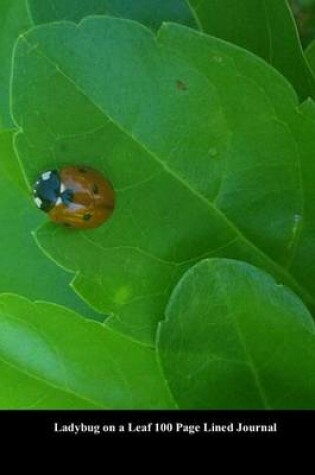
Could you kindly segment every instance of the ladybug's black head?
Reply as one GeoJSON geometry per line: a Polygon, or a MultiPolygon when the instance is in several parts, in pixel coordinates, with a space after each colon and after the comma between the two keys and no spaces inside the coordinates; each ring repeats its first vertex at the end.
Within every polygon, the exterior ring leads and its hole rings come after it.
{"type": "Polygon", "coordinates": [[[43,172],[36,182],[33,188],[33,195],[36,206],[45,212],[49,212],[56,204],[59,197],[60,200],[60,193],[61,183],[60,176],[57,170],[52,170],[43,172]]]}

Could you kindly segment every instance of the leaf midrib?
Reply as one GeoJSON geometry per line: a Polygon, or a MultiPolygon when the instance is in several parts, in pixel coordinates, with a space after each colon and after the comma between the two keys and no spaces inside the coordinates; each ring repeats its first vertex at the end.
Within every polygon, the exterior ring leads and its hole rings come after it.
{"type": "MultiPolygon", "coordinates": [[[[104,115],[106,120],[112,123],[115,127],[132,140],[156,162],[160,165],[165,172],[170,175],[199,200],[204,204],[209,211],[218,215],[221,219],[233,232],[241,241],[267,262],[274,268],[276,275],[281,276],[304,300],[315,307],[315,300],[304,287],[301,287],[293,277],[288,272],[245,236],[240,230],[225,214],[203,195],[196,190],[178,174],[174,171],[156,154],[139,141],[137,137],[124,128],[121,124],[111,117],[106,110],[105,110],[91,98],[89,94],[73,79],[67,73],[63,68],[48,56],[44,50],[39,48],[39,44],[32,44],[23,33],[19,39],[24,41],[28,47],[33,48],[32,54],[36,51],[45,60],[54,67],[57,72],[67,81],[74,86],[74,88],[100,112],[104,115]]],[[[83,29],[84,23],[78,24],[78,29],[83,29]]]]}
{"type": "Polygon", "coordinates": [[[229,313],[230,317],[233,322],[234,329],[244,353],[247,359],[247,365],[249,368],[253,378],[253,380],[263,405],[265,409],[271,409],[268,400],[265,390],[262,384],[260,375],[253,358],[248,348],[245,336],[244,336],[239,324],[237,315],[235,314],[235,310],[233,305],[232,305],[230,293],[228,291],[226,284],[226,279],[222,280],[222,275],[218,274],[218,279],[220,283],[221,288],[224,293],[226,302],[228,303],[229,313]]]}

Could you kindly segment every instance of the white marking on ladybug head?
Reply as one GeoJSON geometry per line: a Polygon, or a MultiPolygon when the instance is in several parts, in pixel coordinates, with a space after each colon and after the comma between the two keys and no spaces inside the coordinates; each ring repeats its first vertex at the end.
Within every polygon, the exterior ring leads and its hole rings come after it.
{"type": "Polygon", "coordinates": [[[50,171],[46,172],[41,175],[42,180],[47,181],[45,180],[49,180],[50,177],[52,172],[50,171]]]}
{"type": "Polygon", "coordinates": [[[62,183],[61,182],[60,189],[60,193],[64,193],[62,192],[66,191],[66,188],[64,184],[62,183]]]}
{"type": "Polygon", "coordinates": [[[55,203],[55,205],[59,205],[62,204],[62,198],[60,197],[58,197],[55,203]]]}
{"type": "Polygon", "coordinates": [[[35,197],[34,200],[38,208],[41,208],[42,204],[42,200],[38,197],[35,197]]]}

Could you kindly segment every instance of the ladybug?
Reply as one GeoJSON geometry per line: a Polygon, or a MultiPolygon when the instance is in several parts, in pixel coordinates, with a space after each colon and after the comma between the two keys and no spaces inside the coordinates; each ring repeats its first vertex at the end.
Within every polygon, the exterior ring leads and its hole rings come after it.
{"type": "Polygon", "coordinates": [[[98,171],[86,166],[68,166],[59,170],[52,170],[46,171],[40,175],[33,188],[33,195],[35,203],[39,209],[47,213],[52,221],[63,224],[67,227],[81,229],[95,228],[99,226],[109,218],[114,208],[115,201],[115,197],[113,189],[108,181],[98,171]]]}

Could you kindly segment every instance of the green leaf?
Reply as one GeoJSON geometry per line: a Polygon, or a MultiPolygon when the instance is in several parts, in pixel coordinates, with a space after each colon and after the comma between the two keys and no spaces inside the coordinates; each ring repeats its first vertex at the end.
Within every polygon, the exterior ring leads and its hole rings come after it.
{"type": "Polygon", "coordinates": [[[51,408],[57,407],[108,408],[166,408],[175,407],[156,360],[155,352],[148,348],[114,332],[99,323],[84,319],[79,315],[63,307],[43,302],[33,303],[19,296],[13,295],[1,295],[0,300],[0,401],[3,408],[29,406],[51,408]],[[16,393],[12,399],[13,389],[16,393]]]}
{"type": "Polygon", "coordinates": [[[32,299],[43,299],[52,300],[58,303],[63,304],[94,318],[104,319],[104,315],[95,314],[77,295],[69,286],[71,275],[55,265],[39,250],[30,232],[46,220],[44,215],[38,212],[34,206],[32,198],[26,189],[25,182],[12,146],[13,131],[0,131],[0,186],[1,190],[0,211],[0,245],[0,292],[10,292],[22,294],[32,299]]]}
{"type": "Polygon", "coordinates": [[[3,409],[96,409],[95,404],[85,399],[83,399],[75,395],[56,388],[42,380],[35,378],[5,362],[0,360],[0,377],[1,381],[0,394],[0,408],[3,409]]]}
{"type": "Polygon", "coordinates": [[[200,262],[186,273],[175,288],[167,308],[165,321],[161,323],[158,341],[158,349],[163,369],[172,392],[181,408],[254,409],[315,408],[315,326],[310,314],[300,300],[288,289],[276,283],[269,275],[246,263],[224,259],[208,259],[200,262]]]}
{"type": "Polygon", "coordinates": [[[34,21],[37,24],[47,23],[60,20],[69,20],[77,22],[90,15],[98,15],[105,14],[116,17],[120,17],[135,20],[153,29],[158,29],[163,21],[172,21],[192,26],[196,26],[192,11],[185,0],[84,0],[28,0],[34,21]]]}
{"type": "Polygon", "coordinates": [[[313,72],[314,76],[315,74],[315,40],[313,41],[312,41],[308,47],[305,52],[307,60],[308,60],[310,67],[313,72]]]}
{"type": "Polygon", "coordinates": [[[43,169],[74,163],[91,165],[103,171],[113,184],[117,195],[117,206],[112,218],[99,229],[77,233],[49,224],[38,231],[37,238],[42,248],[61,264],[76,273],[73,286],[95,309],[112,315],[112,325],[148,343],[154,343],[156,325],[162,316],[172,288],[183,273],[201,258],[210,256],[229,257],[246,261],[263,268],[296,291],[310,307],[314,308],[315,283],[314,266],[315,189],[313,185],[315,137],[314,122],[299,111],[296,95],[285,79],[275,70],[255,56],[237,47],[179,25],[164,25],[156,37],[144,27],[129,21],[100,17],[87,19],[78,26],[66,23],[38,27],[19,40],[16,48],[13,84],[13,106],[15,121],[24,128],[16,138],[16,146],[31,183],[43,169]]]}
{"type": "Polygon", "coordinates": [[[0,71],[0,127],[12,127],[12,121],[9,106],[9,87],[11,71],[12,56],[13,46],[18,35],[31,27],[32,22],[27,9],[26,0],[1,0],[0,7],[0,62],[1,66],[0,71]]]}
{"type": "Polygon", "coordinates": [[[315,97],[315,83],[314,78],[305,60],[294,20],[286,0],[244,0],[240,1],[230,0],[189,0],[190,4],[194,7],[201,29],[205,32],[236,44],[249,50],[263,58],[275,67],[290,80],[302,100],[310,96],[315,97]]]}

